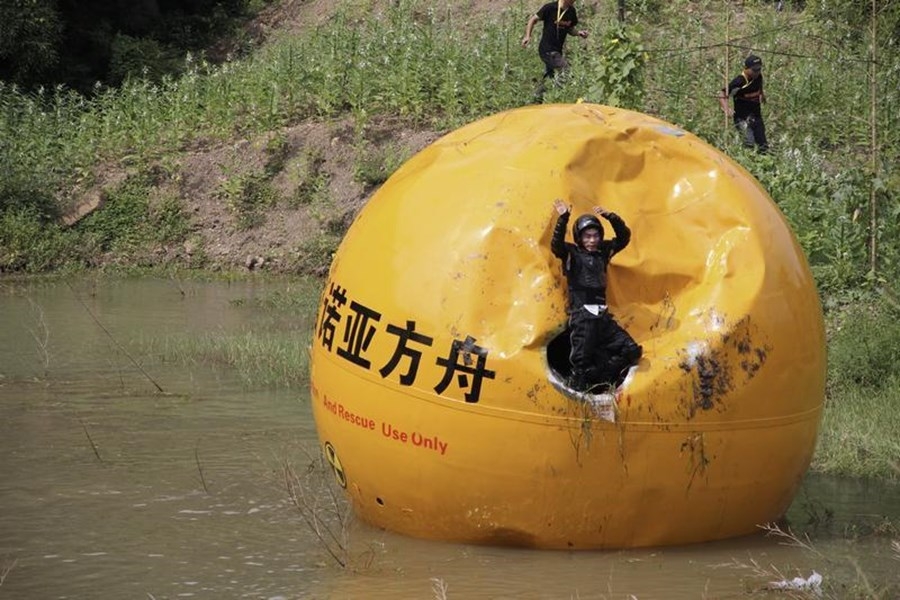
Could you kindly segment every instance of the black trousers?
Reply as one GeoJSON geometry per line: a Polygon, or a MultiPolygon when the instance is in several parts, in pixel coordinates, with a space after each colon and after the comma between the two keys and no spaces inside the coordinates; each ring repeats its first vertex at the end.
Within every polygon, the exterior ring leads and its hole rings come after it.
{"type": "Polygon", "coordinates": [[[546,84],[547,80],[553,81],[557,71],[564,72],[568,67],[568,62],[560,52],[553,51],[547,53],[541,52],[539,54],[545,66],[545,71],[542,78],[538,83],[535,89],[534,97],[535,101],[539,103],[543,102],[543,97],[546,90],[546,84]]]}
{"type": "Polygon", "coordinates": [[[760,153],[765,153],[768,149],[768,144],[766,136],[765,124],[761,116],[756,116],[752,115],[741,119],[735,118],[735,127],[743,134],[743,145],[749,148],[756,147],[760,153]]]}
{"type": "Polygon", "coordinates": [[[545,70],[543,78],[552,78],[557,70],[563,71],[567,69],[569,65],[567,60],[561,52],[552,51],[545,53],[540,53],[540,56],[545,66],[545,70]]]}
{"type": "Polygon", "coordinates": [[[627,368],[637,363],[642,353],[642,348],[634,340],[627,331],[618,324],[606,310],[595,316],[582,307],[570,310],[569,318],[570,340],[570,361],[572,368],[571,384],[575,389],[584,390],[605,385],[616,386],[624,375],[627,368]]]}

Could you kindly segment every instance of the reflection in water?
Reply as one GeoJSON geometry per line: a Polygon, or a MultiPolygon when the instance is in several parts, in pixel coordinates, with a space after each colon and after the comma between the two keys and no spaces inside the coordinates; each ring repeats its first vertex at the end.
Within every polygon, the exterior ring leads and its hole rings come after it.
{"type": "Polygon", "coordinates": [[[808,576],[815,568],[829,584],[858,582],[857,563],[874,588],[898,582],[889,537],[867,535],[889,520],[900,521],[900,495],[897,488],[810,476],[788,517],[795,531],[811,534],[814,552],[762,535],[688,547],[607,552],[555,552],[445,544],[406,538],[353,522],[350,532],[350,569],[337,568],[290,501],[281,476],[285,460],[302,470],[318,450],[306,389],[251,388],[230,369],[198,363],[166,362],[154,349],[162,339],[273,328],[306,336],[314,318],[314,300],[299,314],[284,313],[257,300],[305,289],[281,282],[204,283],[143,280],[85,282],[67,284],[36,281],[0,284],[0,598],[438,598],[475,598],[736,598],[763,585],[773,573],[808,576]]]}

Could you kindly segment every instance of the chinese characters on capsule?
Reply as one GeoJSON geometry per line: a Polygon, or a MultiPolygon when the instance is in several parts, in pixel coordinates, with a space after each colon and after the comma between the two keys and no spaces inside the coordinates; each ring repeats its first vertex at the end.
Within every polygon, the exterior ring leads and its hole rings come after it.
{"type": "MultiPolygon", "coordinates": [[[[408,320],[402,325],[382,321],[382,313],[350,299],[346,289],[331,280],[327,292],[323,295],[322,308],[316,332],[317,339],[325,349],[350,362],[367,370],[375,368],[383,379],[396,377],[402,386],[411,386],[416,380],[423,355],[428,361],[439,350],[433,347],[434,338],[416,329],[416,321],[408,320]],[[395,343],[393,354],[384,365],[372,365],[367,353],[375,335],[393,337],[395,343]]],[[[432,388],[441,395],[453,384],[463,391],[466,403],[479,402],[483,379],[495,379],[495,372],[486,368],[488,350],[475,344],[476,339],[468,335],[464,340],[453,340],[445,355],[434,358],[434,364],[444,369],[442,378],[432,388]]]]}

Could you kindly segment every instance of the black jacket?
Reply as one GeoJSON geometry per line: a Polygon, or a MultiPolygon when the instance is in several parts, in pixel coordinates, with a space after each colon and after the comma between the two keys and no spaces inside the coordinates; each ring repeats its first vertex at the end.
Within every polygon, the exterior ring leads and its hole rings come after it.
{"type": "Polygon", "coordinates": [[[597,251],[588,252],[582,246],[564,242],[570,213],[559,215],[551,242],[551,251],[563,262],[563,270],[568,282],[569,300],[569,310],[576,309],[585,304],[606,304],[607,267],[612,257],[626,247],[630,241],[631,231],[620,217],[613,213],[606,213],[605,217],[612,226],[615,236],[612,240],[601,240],[597,251]]]}
{"type": "Polygon", "coordinates": [[[570,6],[565,11],[559,12],[558,3],[554,1],[543,5],[536,14],[543,23],[542,35],[539,46],[539,52],[541,56],[554,52],[562,53],[567,35],[573,33],[578,23],[577,13],[574,6],[570,6]]]}
{"type": "Polygon", "coordinates": [[[763,91],[763,78],[762,74],[751,80],[742,73],[735,77],[729,84],[725,91],[727,95],[733,98],[734,112],[734,120],[737,121],[751,117],[762,118],[761,107],[761,102],[763,91]]]}

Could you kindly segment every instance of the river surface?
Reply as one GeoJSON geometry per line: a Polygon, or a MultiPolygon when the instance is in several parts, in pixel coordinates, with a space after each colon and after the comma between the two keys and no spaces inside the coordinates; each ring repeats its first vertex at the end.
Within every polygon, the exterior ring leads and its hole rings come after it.
{"type": "Polygon", "coordinates": [[[349,568],[339,568],[291,501],[284,482],[285,464],[302,473],[319,451],[306,385],[288,389],[253,383],[230,366],[202,360],[175,360],[164,351],[168,340],[232,334],[275,327],[303,338],[314,320],[315,298],[301,314],[268,309],[256,300],[316,288],[283,281],[204,282],[172,279],[108,279],[100,277],[61,281],[0,279],[0,599],[156,599],[170,598],[337,599],[704,599],[788,597],[784,592],[762,591],[769,582],[821,573],[825,597],[846,598],[855,589],[869,589],[871,598],[888,586],[899,585],[900,555],[890,544],[899,535],[872,535],[884,522],[900,523],[900,486],[808,476],[788,516],[791,527],[811,549],[765,534],[685,547],[595,552],[542,551],[472,546],[410,539],[351,521],[347,527],[349,568]]]}

